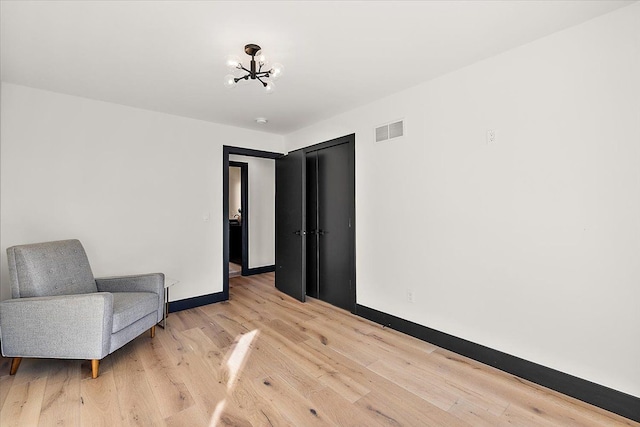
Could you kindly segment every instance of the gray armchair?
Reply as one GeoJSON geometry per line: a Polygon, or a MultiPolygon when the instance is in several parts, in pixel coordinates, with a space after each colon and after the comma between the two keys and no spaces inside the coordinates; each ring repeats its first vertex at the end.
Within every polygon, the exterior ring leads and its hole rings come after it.
{"type": "Polygon", "coordinates": [[[10,374],[15,374],[23,358],[89,359],[92,363],[92,377],[97,379],[100,360],[135,338],[146,330],[150,330],[152,338],[155,334],[155,325],[163,318],[164,300],[164,277],[162,273],[94,279],[84,248],[78,240],[66,240],[9,247],[7,251],[12,293],[12,299],[0,302],[0,338],[2,355],[13,358],[10,374]]]}

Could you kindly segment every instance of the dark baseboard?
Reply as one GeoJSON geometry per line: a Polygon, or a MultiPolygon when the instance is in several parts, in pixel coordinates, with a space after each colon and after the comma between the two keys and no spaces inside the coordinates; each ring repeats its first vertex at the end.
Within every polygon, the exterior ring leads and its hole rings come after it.
{"type": "Polygon", "coordinates": [[[268,265],[270,266],[265,266],[247,269],[241,273],[243,276],[247,276],[266,273],[275,271],[275,265],[268,265]]]}
{"type": "Polygon", "coordinates": [[[223,292],[216,293],[210,294],[174,301],[169,302],[169,312],[175,312],[197,307],[214,303],[223,301],[228,300],[228,296],[223,292]]]}
{"type": "MultiPolygon", "coordinates": [[[[210,304],[227,300],[229,299],[228,294],[229,293],[221,292],[211,294],[194,297],[170,302],[169,307],[169,312],[175,312],[210,304]]],[[[243,272],[243,276],[247,276],[275,271],[275,265],[269,265],[271,266],[266,266],[248,269],[243,272]]]]}
{"type": "Polygon", "coordinates": [[[356,305],[356,311],[357,315],[459,354],[527,380],[635,421],[640,423],[640,398],[540,365],[457,337],[400,318],[362,305],[356,305]]]}

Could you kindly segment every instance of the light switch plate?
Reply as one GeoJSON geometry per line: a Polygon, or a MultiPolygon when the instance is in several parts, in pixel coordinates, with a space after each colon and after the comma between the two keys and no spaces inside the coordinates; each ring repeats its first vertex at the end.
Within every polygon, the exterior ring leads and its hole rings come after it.
{"type": "Polygon", "coordinates": [[[490,129],[488,130],[487,131],[487,144],[494,144],[496,141],[496,132],[494,129],[490,129]]]}

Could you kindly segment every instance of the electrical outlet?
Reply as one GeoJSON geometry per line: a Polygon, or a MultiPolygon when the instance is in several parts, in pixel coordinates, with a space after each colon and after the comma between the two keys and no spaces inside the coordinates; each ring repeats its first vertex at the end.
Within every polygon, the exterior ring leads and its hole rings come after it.
{"type": "Polygon", "coordinates": [[[407,301],[411,303],[415,303],[414,294],[413,290],[409,289],[407,291],[407,301]]]}

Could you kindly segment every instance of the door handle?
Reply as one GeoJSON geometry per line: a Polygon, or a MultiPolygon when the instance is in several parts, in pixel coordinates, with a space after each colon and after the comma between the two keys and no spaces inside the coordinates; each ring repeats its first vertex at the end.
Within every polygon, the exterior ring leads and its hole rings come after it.
{"type": "Polygon", "coordinates": [[[298,230],[293,233],[300,236],[301,235],[306,235],[306,231],[304,231],[298,230]]]}

